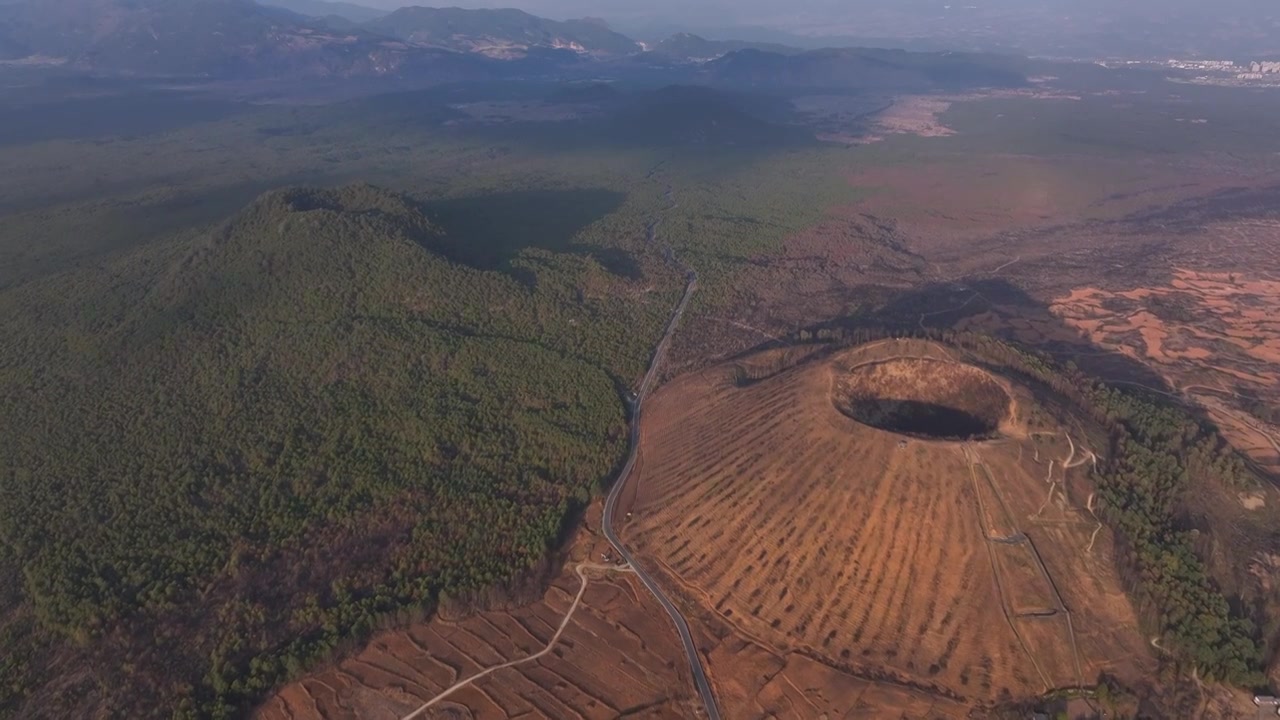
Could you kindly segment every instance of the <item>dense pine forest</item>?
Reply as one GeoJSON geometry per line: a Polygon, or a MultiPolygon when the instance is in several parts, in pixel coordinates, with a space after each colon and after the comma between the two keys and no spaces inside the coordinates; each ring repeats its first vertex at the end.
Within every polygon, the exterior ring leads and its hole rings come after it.
{"type": "Polygon", "coordinates": [[[611,274],[591,258],[537,250],[512,259],[509,273],[451,263],[434,249],[475,240],[447,237],[412,200],[369,185],[333,190],[288,190],[268,193],[229,223],[210,233],[129,256],[100,270],[69,272],[23,286],[2,299],[10,335],[0,354],[6,476],[0,506],[0,555],[6,611],[25,616],[7,627],[0,707],[13,700],[52,652],[86,654],[96,667],[114,668],[115,708],[154,706],[158,714],[233,716],[268,689],[399,611],[430,609],[438,595],[492,587],[540,569],[566,522],[608,476],[624,452],[627,434],[621,391],[640,371],[669,305],[663,292],[634,303],[610,293],[611,274]]]}

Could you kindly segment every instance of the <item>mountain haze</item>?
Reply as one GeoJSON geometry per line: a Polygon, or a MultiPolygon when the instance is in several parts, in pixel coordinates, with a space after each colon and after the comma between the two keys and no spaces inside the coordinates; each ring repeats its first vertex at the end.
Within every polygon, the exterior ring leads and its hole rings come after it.
{"type": "Polygon", "coordinates": [[[30,59],[42,64],[93,72],[162,76],[249,77],[338,77],[412,74],[429,80],[485,76],[469,55],[484,55],[496,59],[521,59],[535,50],[558,49],[578,55],[608,57],[640,52],[637,43],[595,20],[552,21],[515,10],[480,10],[405,8],[388,15],[355,5],[314,0],[278,0],[281,8],[247,0],[21,0],[13,4],[0,4],[0,60],[30,59]]]}
{"type": "Polygon", "coordinates": [[[705,65],[706,79],[718,84],[759,88],[792,89],[805,88],[919,91],[968,87],[1010,87],[1026,84],[1025,76],[1014,68],[1012,58],[946,53],[910,53],[903,51],[849,48],[837,48],[786,55],[754,49],[745,49],[727,54],[705,65]]]}
{"type": "Polygon", "coordinates": [[[370,35],[339,33],[295,13],[243,0],[30,0],[0,10],[0,56],[12,59],[30,55],[41,56],[74,67],[93,71],[164,75],[252,76],[297,73],[326,76],[387,73],[400,67],[410,58],[405,49],[370,35]]]}
{"type": "Polygon", "coordinates": [[[653,46],[650,51],[662,55],[666,55],[676,59],[691,60],[713,59],[738,50],[750,49],[785,55],[799,54],[803,50],[776,43],[763,43],[732,40],[710,40],[694,34],[681,32],[675,34],[653,46]]]}
{"type": "Polygon", "coordinates": [[[521,54],[534,47],[561,48],[594,55],[623,55],[640,51],[639,46],[630,38],[612,31],[603,22],[590,20],[553,21],[513,9],[489,10],[469,10],[451,8],[405,7],[364,25],[368,30],[417,44],[467,52],[477,52],[496,57],[508,57],[521,54]]]}
{"type": "Polygon", "coordinates": [[[259,0],[260,4],[265,6],[282,8],[301,15],[316,18],[338,17],[354,23],[364,23],[385,16],[387,11],[352,3],[342,2],[332,2],[328,0],[259,0]]]}

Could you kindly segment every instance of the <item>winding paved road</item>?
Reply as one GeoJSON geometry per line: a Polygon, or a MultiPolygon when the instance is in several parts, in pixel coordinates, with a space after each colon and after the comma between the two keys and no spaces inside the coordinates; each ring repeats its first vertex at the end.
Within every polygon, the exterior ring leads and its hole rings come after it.
{"type": "Polygon", "coordinates": [[[656,379],[656,375],[675,329],[696,287],[696,274],[691,273],[684,294],[654,354],[650,367],[632,404],[629,456],[606,500],[603,513],[602,528],[606,537],[619,554],[632,568],[637,576],[665,609],[675,625],[688,658],[696,687],[711,720],[720,720],[721,716],[698,652],[687,623],[680,612],[661,590],[653,579],[637,562],[618,536],[613,526],[613,520],[619,499],[636,463],[642,404],[656,379]]]}
{"type": "MultiPolygon", "coordinates": [[[[686,286],[681,299],[676,307],[654,352],[650,365],[634,398],[630,402],[631,426],[629,438],[629,455],[607,498],[603,512],[602,527],[607,539],[627,564],[627,569],[635,574],[660,603],[674,622],[689,661],[696,687],[710,720],[721,720],[721,716],[687,622],[650,576],[638,565],[613,528],[613,519],[620,495],[634,468],[638,452],[640,414],[643,402],[652,388],[675,331],[697,287],[697,273],[684,267],[686,274],[686,286]]],[[[497,671],[537,659],[550,652],[568,625],[587,587],[586,569],[621,570],[617,567],[584,563],[576,567],[582,583],[569,609],[556,632],[544,649],[532,655],[491,667],[456,683],[405,716],[401,720],[415,720],[437,703],[458,690],[497,671]]]]}
{"type": "MultiPolygon", "coordinates": [[[[619,499],[634,468],[638,450],[641,414],[643,403],[656,382],[657,375],[670,343],[689,302],[697,288],[697,273],[686,267],[680,266],[685,270],[687,282],[682,298],[676,307],[653,354],[650,365],[630,405],[631,415],[630,445],[628,458],[606,499],[602,521],[604,535],[641,581],[664,608],[675,625],[689,662],[695,685],[704,705],[708,717],[712,720],[721,720],[719,709],[687,622],[680,612],[625,546],[613,527],[613,521],[619,499]]],[[[656,236],[656,222],[649,228],[656,236]]],[[[674,251],[668,256],[674,261],[674,251]]]]}

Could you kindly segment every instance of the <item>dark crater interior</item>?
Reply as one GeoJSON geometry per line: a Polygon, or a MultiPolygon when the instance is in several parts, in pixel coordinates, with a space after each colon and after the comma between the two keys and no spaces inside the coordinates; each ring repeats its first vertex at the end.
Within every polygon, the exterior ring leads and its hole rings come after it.
{"type": "Polygon", "coordinates": [[[1005,389],[988,374],[976,368],[955,362],[913,358],[900,358],[854,367],[839,377],[834,392],[835,405],[845,414],[863,424],[890,432],[920,438],[942,440],[972,440],[989,439],[998,435],[1001,423],[1009,416],[1011,400],[1005,389]]]}
{"type": "Polygon", "coordinates": [[[865,398],[851,405],[847,414],[862,423],[888,431],[913,436],[937,439],[983,439],[992,437],[997,434],[999,424],[963,409],[919,401],[876,398],[865,398]]]}

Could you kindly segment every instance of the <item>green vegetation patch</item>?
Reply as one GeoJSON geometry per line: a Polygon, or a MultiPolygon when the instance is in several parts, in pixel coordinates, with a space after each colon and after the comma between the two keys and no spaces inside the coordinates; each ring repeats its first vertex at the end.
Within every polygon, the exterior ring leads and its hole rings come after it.
{"type": "MultiPolygon", "coordinates": [[[[444,240],[440,229],[406,197],[368,186],[271,192],[221,229],[195,239],[153,245],[92,270],[69,271],[30,282],[0,295],[8,339],[0,353],[3,483],[0,487],[0,585],[20,588],[17,609],[37,624],[0,623],[8,654],[25,657],[66,642],[115,648],[102,690],[109,709],[164,716],[181,707],[205,716],[227,715],[398,609],[430,607],[439,593],[491,587],[539,567],[570,514],[614,468],[626,448],[626,424],[616,378],[635,374],[663,316],[657,305],[630,310],[607,293],[590,291],[613,276],[589,258],[531,249],[510,261],[526,277],[465,267],[424,249],[444,240]]],[[[5,664],[0,709],[23,692],[26,664],[5,664]]]]}

